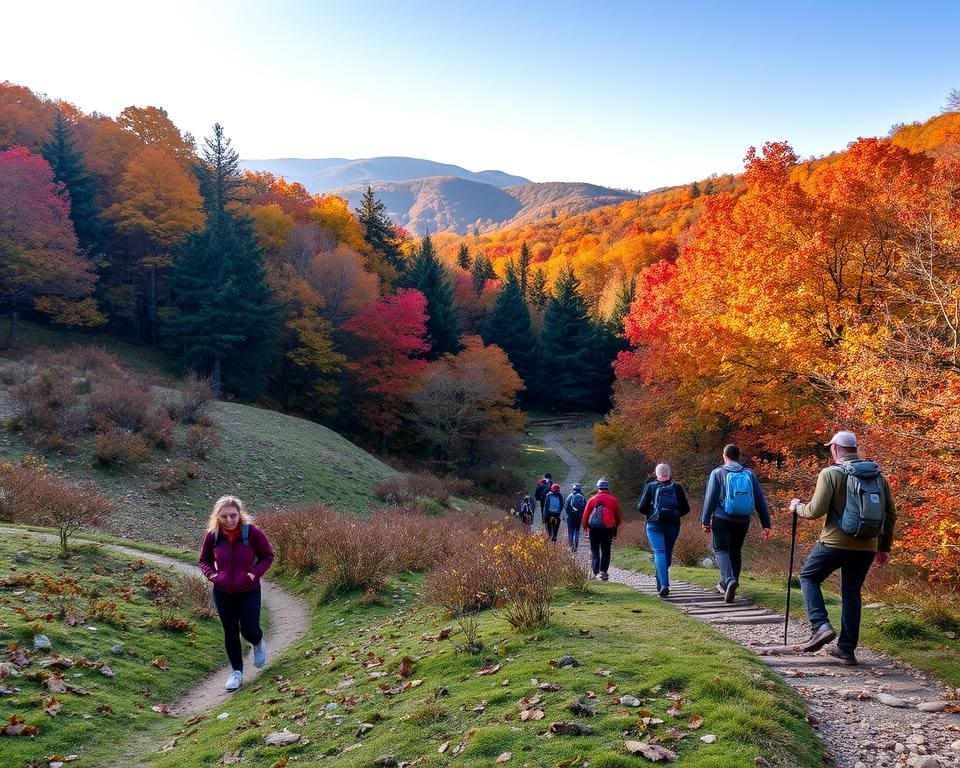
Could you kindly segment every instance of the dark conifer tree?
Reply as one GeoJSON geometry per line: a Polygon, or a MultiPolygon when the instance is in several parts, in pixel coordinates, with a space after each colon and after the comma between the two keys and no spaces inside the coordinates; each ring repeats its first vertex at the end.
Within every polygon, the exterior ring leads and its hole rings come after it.
{"type": "Polygon", "coordinates": [[[427,300],[427,340],[432,346],[427,356],[431,359],[435,359],[447,353],[456,353],[461,350],[459,325],[453,306],[453,290],[449,278],[434,249],[429,234],[423,239],[410,268],[401,280],[403,287],[414,288],[423,293],[427,300]]]}
{"type": "Polygon", "coordinates": [[[65,185],[70,197],[70,214],[80,247],[89,253],[96,251],[99,247],[101,235],[101,223],[98,209],[95,202],[95,189],[93,177],[88,171],[74,139],[72,127],[64,117],[62,111],[58,109],[53,128],[49,140],[43,144],[42,153],[53,171],[55,179],[65,185]]]}
{"type": "Polygon", "coordinates": [[[579,282],[570,267],[565,267],[558,277],[553,294],[547,305],[540,337],[541,369],[544,383],[543,398],[550,406],[560,409],[588,408],[594,400],[594,385],[592,379],[595,374],[593,348],[596,338],[596,330],[589,316],[586,303],[579,291],[579,282]]]}
{"type": "Polygon", "coordinates": [[[700,187],[696,181],[692,183],[690,190],[690,195],[692,199],[699,197],[702,193],[700,187]]]}
{"type": "Polygon", "coordinates": [[[540,268],[535,271],[529,288],[528,299],[531,306],[535,312],[542,314],[546,307],[550,297],[546,273],[545,269],[540,268]]]}
{"type": "Polygon", "coordinates": [[[406,266],[393,225],[388,216],[383,202],[376,198],[373,192],[372,187],[368,186],[356,211],[360,223],[363,228],[365,240],[379,257],[395,271],[397,275],[402,275],[406,266]]]}
{"type": "Polygon", "coordinates": [[[460,267],[465,270],[469,270],[471,266],[471,259],[467,245],[462,243],[459,248],[457,258],[457,262],[460,267]]]}
{"type": "Polygon", "coordinates": [[[240,183],[237,155],[218,123],[214,128],[214,136],[205,140],[204,160],[198,168],[207,214],[205,230],[190,237],[182,254],[175,264],[171,284],[174,295],[174,311],[167,325],[167,342],[177,350],[187,364],[203,375],[210,375],[215,392],[227,391],[248,398],[256,397],[263,391],[265,370],[269,361],[275,313],[262,265],[261,253],[251,221],[231,210],[230,204],[235,201],[240,183]]]}
{"type": "Polygon", "coordinates": [[[624,333],[624,319],[629,312],[636,295],[636,280],[635,276],[631,276],[622,280],[617,292],[614,305],[609,322],[612,334],[622,337],[624,333]]]}
{"type": "Polygon", "coordinates": [[[525,402],[532,402],[537,398],[540,370],[539,360],[528,308],[523,299],[515,264],[512,260],[508,265],[502,286],[497,296],[491,317],[483,337],[486,343],[499,345],[507,355],[514,369],[524,382],[527,389],[520,394],[525,402]]]}
{"type": "Polygon", "coordinates": [[[521,291],[525,301],[529,301],[528,283],[530,263],[530,252],[525,240],[523,241],[520,250],[517,271],[521,291]]]}
{"type": "Polygon", "coordinates": [[[478,295],[482,294],[484,288],[488,280],[496,278],[496,274],[489,259],[481,251],[473,260],[471,271],[472,278],[475,291],[478,295]]]}

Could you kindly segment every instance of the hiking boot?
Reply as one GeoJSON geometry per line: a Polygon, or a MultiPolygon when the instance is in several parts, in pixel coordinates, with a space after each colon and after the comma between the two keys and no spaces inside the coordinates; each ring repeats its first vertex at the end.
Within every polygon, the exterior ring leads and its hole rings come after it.
{"type": "Polygon", "coordinates": [[[602,581],[607,581],[609,580],[609,576],[607,572],[600,572],[600,577],[602,581]]]}
{"type": "Polygon", "coordinates": [[[842,650],[837,646],[834,645],[827,648],[827,653],[838,660],[842,664],[850,666],[858,666],[858,661],[856,657],[853,653],[848,653],[842,650]]]}
{"type": "Polygon", "coordinates": [[[738,582],[734,580],[727,584],[724,593],[724,602],[728,604],[733,603],[735,598],[738,586],[738,582]]]}
{"type": "Polygon", "coordinates": [[[668,598],[670,592],[669,587],[665,586],[660,588],[658,592],[659,597],[664,598],[668,598]]]}
{"type": "Polygon", "coordinates": [[[242,683],[243,677],[243,672],[239,670],[232,670],[224,687],[226,691],[234,691],[238,690],[242,683]]]}
{"type": "Polygon", "coordinates": [[[716,589],[718,593],[725,596],[726,591],[726,587],[722,582],[718,581],[716,585],[716,589]]]}
{"type": "Polygon", "coordinates": [[[831,641],[836,637],[836,633],[833,627],[829,623],[825,623],[815,630],[810,637],[800,648],[803,652],[815,652],[831,641]]]}
{"type": "Polygon", "coordinates": [[[253,648],[253,663],[256,668],[263,668],[266,663],[266,652],[264,639],[262,638],[253,648]]]}

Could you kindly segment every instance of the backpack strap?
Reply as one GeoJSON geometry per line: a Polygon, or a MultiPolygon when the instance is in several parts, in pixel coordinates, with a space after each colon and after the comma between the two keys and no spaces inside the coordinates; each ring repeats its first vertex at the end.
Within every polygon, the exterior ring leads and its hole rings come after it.
{"type": "Polygon", "coordinates": [[[243,524],[241,530],[241,539],[244,546],[250,546],[250,540],[249,536],[250,524],[243,524]]]}

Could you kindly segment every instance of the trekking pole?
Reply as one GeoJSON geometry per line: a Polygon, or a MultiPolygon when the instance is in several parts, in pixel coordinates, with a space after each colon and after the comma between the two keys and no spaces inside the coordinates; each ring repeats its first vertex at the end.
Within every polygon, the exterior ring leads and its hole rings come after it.
{"type": "Polygon", "coordinates": [[[786,605],[784,628],[784,638],[783,645],[787,646],[787,638],[790,609],[790,602],[792,583],[792,573],[794,562],[795,548],[798,516],[795,510],[792,514],[792,520],[791,543],[788,573],[786,605]]]}

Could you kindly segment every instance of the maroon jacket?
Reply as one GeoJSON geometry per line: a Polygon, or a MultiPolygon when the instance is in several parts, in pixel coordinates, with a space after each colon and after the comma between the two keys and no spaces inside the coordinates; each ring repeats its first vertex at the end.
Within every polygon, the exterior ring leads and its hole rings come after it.
{"type": "Polygon", "coordinates": [[[199,568],[218,590],[230,593],[242,593],[260,588],[260,578],[270,567],[274,559],[274,552],[266,537],[258,527],[249,525],[249,545],[245,545],[240,537],[231,543],[223,534],[219,538],[219,543],[214,546],[214,534],[207,531],[202,544],[199,561],[199,568]],[[257,577],[253,581],[247,576],[248,571],[257,577]]]}

